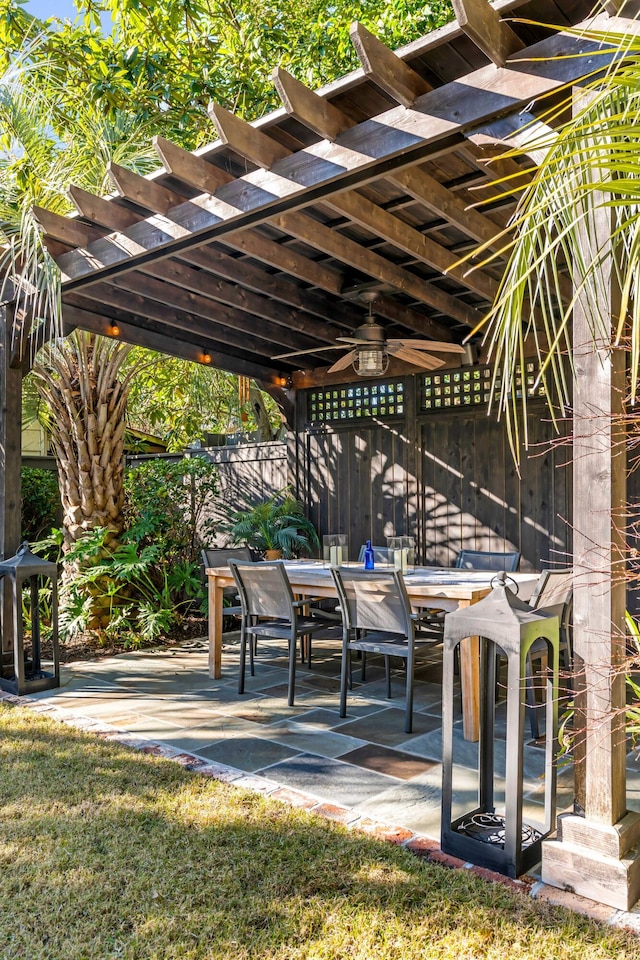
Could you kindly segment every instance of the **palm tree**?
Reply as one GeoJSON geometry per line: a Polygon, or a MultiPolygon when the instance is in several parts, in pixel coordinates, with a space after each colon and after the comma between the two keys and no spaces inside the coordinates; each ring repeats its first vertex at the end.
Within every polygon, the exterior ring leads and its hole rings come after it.
{"type": "MultiPolygon", "coordinates": [[[[108,161],[136,160],[138,172],[145,172],[158,162],[151,149],[149,131],[124,115],[109,123],[87,102],[68,120],[64,143],[53,133],[57,82],[44,65],[37,68],[27,65],[26,60],[18,60],[0,79],[0,273],[3,277],[2,291],[6,296],[8,283],[16,300],[16,312],[32,315],[31,339],[19,345],[28,352],[36,387],[51,411],[49,420],[58,462],[66,546],[97,526],[106,526],[115,537],[122,529],[122,469],[126,398],[136,366],[121,372],[131,348],[120,343],[80,333],[61,339],[60,274],[45,246],[31,207],[40,205],[64,214],[71,208],[64,188],[72,182],[98,192],[106,192],[105,173],[108,161]],[[35,358],[37,346],[48,342],[35,358]]],[[[24,335],[19,323],[15,325],[14,342],[24,335]]]]}
{"type": "MultiPolygon", "coordinates": [[[[539,375],[558,406],[550,406],[551,416],[564,416],[570,402],[570,322],[576,296],[567,295],[567,275],[559,268],[568,264],[576,291],[590,308],[589,321],[594,340],[609,345],[611,349],[631,349],[631,401],[637,399],[640,364],[640,156],[637,132],[640,121],[640,38],[636,35],[594,34],[590,35],[623,53],[604,77],[596,78],[584,88],[578,107],[568,93],[566,101],[548,112],[549,133],[533,147],[546,153],[502,237],[501,257],[508,256],[497,298],[482,323],[494,365],[502,374],[498,405],[507,422],[514,456],[527,440],[527,398],[524,391],[516,401],[517,368],[522,367],[533,345],[537,354],[539,375]],[[603,315],[598,308],[606,275],[611,266],[617,273],[622,294],[618,316],[603,315]],[[610,211],[611,231],[606,243],[596,243],[593,227],[598,211],[610,211]],[[572,119],[553,129],[554,118],[573,106],[572,119]]],[[[493,252],[475,262],[475,268],[496,258],[493,252]]]]}
{"type": "Polygon", "coordinates": [[[122,379],[119,374],[131,349],[130,345],[82,332],[76,332],[66,340],[57,342],[46,350],[47,365],[37,363],[32,372],[40,395],[47,403],[50,414],[49,426],[58,464],[66,548],[89,532],[100,526],[108,531],[107,547],[122,533],[125,408],[134,368],[122,379]]]}

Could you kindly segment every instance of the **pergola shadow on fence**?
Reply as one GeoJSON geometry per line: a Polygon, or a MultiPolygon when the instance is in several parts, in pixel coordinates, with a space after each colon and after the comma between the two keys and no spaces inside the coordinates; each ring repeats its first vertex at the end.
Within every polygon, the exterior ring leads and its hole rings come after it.
{"type": "MultiPolygon", "coordinates": [[[[252,377],[277,398],[292,428],[290,477],[308,490],[321,527],[343,522],[313,487],[314,472],[335,485],[331,496],[342,505],[342,489],[356,490],[363,515],[379,497],[393,508],[395,531],[400,524],[401,499],[413,504],[405,525],[419,530],[423,559],[446,560],[457,535],[465,543],[467,517],[502,500],[505,520],[499,531],[490,520],[489,546],[498,538],[524,546],[524,528],[550,530],[568,497],[569,480],[551,504],[541,481],[526,489],[488,448],[496,436],[479,428],[484,400],[470,402],[467,419],[445,403],[444,380],[434,409],[420,409],[411,346],[392,359],[385,376],[408,385],[406,401],[382,404],[372,382],[354,386],[343,370],[329,372],[337,337],[351,336],[367,316],[362,296],[375,292],[375,315],[390,339],[426,339],[459,346],[494,298],[500,278],[500,262],[470,272],[456,265],[461,255],[494,238],[515,208],[494,182],[506,175],[525,188],[534,160],[496,158],[534,118],[540,97],[547,104],[612,61],[612,47],[580,36],[581,29],[635,32],[635,3],[607,0],[605,13],[591,19],[592,0],[453,0],[458,21],[394,53],[358,24],[352,35],[362,68],[315,93],[280,68],[273,75],[283,108],[250,125],[215,104],[209,110],[219,140],[191,154],[159,137],[154,141],[162,167],[146,178],[111,163],[114,194],[103,198],[69,185],[78,214],[66,218],[42,209],[36,211],[49,248],[61,269],[63,324],[121,339],[252,377]],[[371,457],[383,445],[391,473],[371,484],[371,457]],[[359,430],[343,431],[351,400],[359,430]],[[504,469],[502,489],[493,490],[489,474],[504,469]],[[429,511],[444,535],[434,548],[429,511]],[[460,503],[449,508],[451,484],[458,484],[460,503]],[[475,210],[479,185],[488,204],[475,210]],[[273,358],[301,350],[306,357],[273,358]]],[[[543,869],[551,881],[624,907],[640,896],[640,819],[625,813],[625,746],[619,713],[625,699],[621,678],[613,679],[624,642],[624,584],[611,583],[617,554],[611,514],[624,502],[624,463],[613,459],[611,443],[590,444],[590,419],[609,416],[616,402],[616,371],[606,351],[593,348],[578,295],[574,343],[583,344],[574,391],[580,449],[574,479],[575,649],[586,680],[585,816],[565,819],[561,839],[546,845],[543,869]]],[[[20,382],[35,344],[12,339],[15,305],[6,304],[2,329],[0,452],[0,548],[6,557],[16,549],[19,535],[20,382]]],[[[552,556],[549,537],[545,550],[536,542],[525,547],[531,564],[552,556]]],[[[450,372],[463,370],[442,347],[433,353],[450,372]]],[[[18,326],[28,334],[29,313],[22,309],[18,326]]],[[[366,522],[349,532],[361,539],[366,522]]]]}

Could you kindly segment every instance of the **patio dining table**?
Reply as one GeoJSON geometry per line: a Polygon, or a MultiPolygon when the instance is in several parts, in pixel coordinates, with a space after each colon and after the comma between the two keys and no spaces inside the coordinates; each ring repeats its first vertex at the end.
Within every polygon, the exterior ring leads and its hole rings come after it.
{"type": "MultiPolygon", "coordinates": [[[[449,611],[474,604],[489,593],[494,572],[431,567],[417,567],[405,575],[407,593],[413,609],[435,608],[449,611]]],[[[479,638],[473,637],[462,641],[460,655],[460,674],[462,694],[463,727],[465,740],[477,741],[479,734],[480,671],[479,638]]],[[[209,675],[216,680],[221,676],[222,630],[223,626],[224,588],[235,584],[230,570],[227,566],[207,569],[209,613],[209,675]]],[[[320,561],[284,561],[294,594],[301,596],[336,598],[336,590],[329,568],[320,561]]],[[[513,573],[508,575],[518,584],[518,595],[526,601],[531,595],[539,576],[534,573],[513,573]]]]}

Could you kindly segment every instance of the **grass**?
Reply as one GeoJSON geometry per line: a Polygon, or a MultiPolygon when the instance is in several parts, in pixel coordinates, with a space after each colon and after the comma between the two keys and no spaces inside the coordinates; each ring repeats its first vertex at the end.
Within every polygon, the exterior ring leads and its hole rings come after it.
{"type": "Polygon", "coordinates": [[[512,960],[630,958],[640,956],[639,940],[483,881],[469,873],[426,864],[405,851],[264,798],[183,770],[180,766],[84,734],[28,710],[0,705],[0,959],[5,960],[134,960],[231,958],[386,960],[508,958],[512,960]]]}

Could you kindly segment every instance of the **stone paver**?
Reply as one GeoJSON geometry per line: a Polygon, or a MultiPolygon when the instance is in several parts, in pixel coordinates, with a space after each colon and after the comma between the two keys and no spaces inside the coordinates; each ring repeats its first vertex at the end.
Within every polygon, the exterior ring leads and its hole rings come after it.
{"type": "MultiPolygon", "coordinates": [[[[237,695],[238,646],[230,636],[224,646],[222,679],[209,679],[206,642],[196,640],[168,649],[136,651],[116,657],[67,665],[62,670],[62,686],[27,699],[0,692],[3,702],[30,706],[94,735],[179,762],[189,770],[302,807],[385,841],[403,845],[417,855],[451,868],[465,868],[486,879],[507,884],[524,893],[561,904],[600,921],[640,933],[640,907],[633,912],[617,911],[542,884],[535,876],[513,881],[443,853],[439,848],[441,771],[440,687],[441,665],[438,653],[417,671],[413,733],[404,733],[404,685],[402,672],[393,672],[393,700],[387,700],[382,671],[373,657],[367,665],[367,683],[361,683],[359,667],[354,662],[354,689],[349,693],[347,718],[338,716],[339,643],[335,639],[315,642],[312,669],[298,665],[295,707],[286,706],[286,656],[276,645],[261,645],[253,679],[247,671],[245,695],[237,695]]],[[[456,724],[456,766],[454,774],[454,817],[474,806],[477,789],[477,746],[463,741],[460,720],[456,724]]],[[[525,817],[542,819],[541,749],[525,747],[525,817]]],[[[631,753],[628,758],[629,808],[640,810],[640,761],[631,753]]],[[[560,771],[557,808],[566,810],[573,801],[571,768],[560,771]]],[[[503,758],[497,743],[496,805],[503,803],[503,758]]],[[[497,715],[497,737],[504,737],[504,719],[497,715]]]]}
{"type": "Polygon", "coordinates": [[[282,783],[316,796],[320,799],[330,797],[334,803],[342,804],[351,808],[357,807],[368,799],[382,792],[394,781],[383,775],[332,759],[310,754],[303,754],[270,767],[266,774],[282,783]]]}

